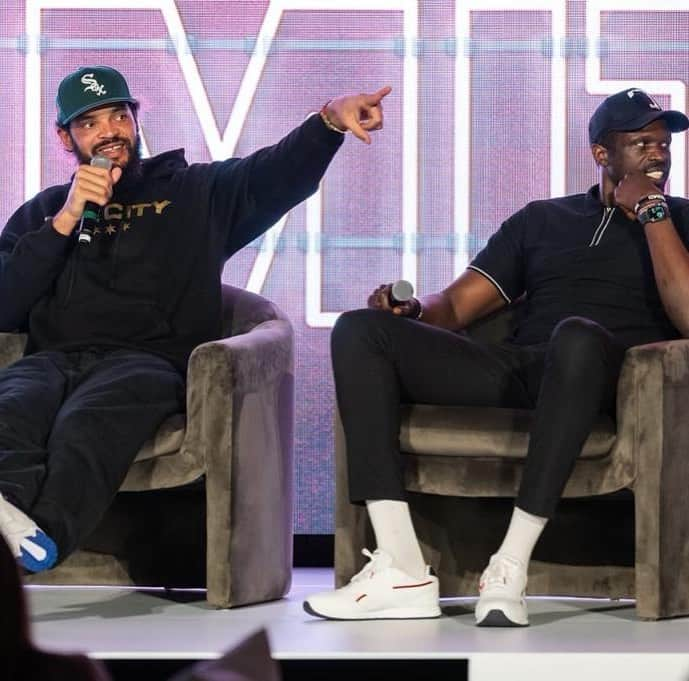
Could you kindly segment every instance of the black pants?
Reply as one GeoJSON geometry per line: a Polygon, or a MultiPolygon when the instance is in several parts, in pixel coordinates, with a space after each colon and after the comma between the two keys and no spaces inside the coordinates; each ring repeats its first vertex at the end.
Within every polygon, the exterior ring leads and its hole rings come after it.
{"type": "Polygon", "coordinates": [[[59,559],[64,559],[95,527],[113,498],[142,444],[153,435],[165,417],[184,410],[185,398],[184,379],[177,369],[164,359],[138,351],[91,349],[83,352],[66,353],[47,351],[28,356],[0,371],[0,493],[31,517],[57,543],[59,559]]]}
{"type": "Polygon", "coordinates": [[[535,419],[517,505],[525,511],[544,517],[552,516],[580,450],[600,412],[614,412],[616,387],[624,351],[607,330],[587,319],[573,317],[563,320],[554,330],[549,342],[538,346],[492,345],[476,342],[465,334],[455,333],[381,311],[366,309],[344,313],[336,322],[331,338],[336,394],[347,445],[350,497],[353,503],[377,499],[404,500],[405,494],[399,445],[400,403],[535,408],[535,419]]]}

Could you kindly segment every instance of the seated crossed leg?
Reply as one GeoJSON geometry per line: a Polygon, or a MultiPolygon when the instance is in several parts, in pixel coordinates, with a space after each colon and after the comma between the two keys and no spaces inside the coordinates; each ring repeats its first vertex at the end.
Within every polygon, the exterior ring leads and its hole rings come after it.
{"type": "Polygon", "coordinates": [[[167,360],[145,353],[126,350],[91,349],[80,353],[42,352],[25,357],[0,372],[0,530],[21,567],[30,572],[46,570],[65,558],[92,532],[113,498],[142,444],[155,433],[160,423],[168,416],[184,410],[184,378],[167,360]]]}
{"type": "Polygon", "coordinates": [[[428,617],[437,614],[434,580],[423,564],[413,528],[408,520],[399,449],[399,405],[404,402],[427,404],[535,408],[535,418],[519,493],[506,537],[481,576],[476,617],[478,625],[524,625],[529,622],[524,598],[530,554],[562,493],[575,462],[599,412],[612,408],[625,347],[689,335],[689,250],[686,200],[663,193],[671,164],[671,133],[689,129],[689,119],[680,111],[665,111],[648,94],[635,87],[607,96],[589,120],[590,149],[600,180],[585,193],[531,202],[504,221],[468,266],[467,270],[441,292],[402,302],[391,296],[392,285],[380,285],[368,299],[369,309],[343,315],[333,331],[332,350],[338,404],[346,441],[351,502],[366,504],[380,550],[348,587],[307,599],[306,610],[324,617],[406,617],[407,593],[418,593],[428,617]],[[527,301],[511,342],[488,346],[454,334],[523,295],[527,301]]]}
{"type": "Polygon", "coordinates": [[[467,337],[372,309],[344,314],[333,331],[333,357],[338,401],[347,444],[351,501],[366,504],[378,547],[363,570],[344,588],[311,596],[304,602],[307,613],[333,619],[438,617],[438,583],[423,559],[405,499],[399,450],[399,404],[403,402],[532,408],[540,402],[522,488],[504,541],[489,561],[480,581],[476,620],[481,626],[523,626],[529,623],[524,595],[531,552],[554,509],[572,465],[597,413],[596,394],[601,405],[612,400],[622,354],[602,327],[580,318],[568,319],[557,327],[547,347],[507,347],[478,344],[467,337]]]}

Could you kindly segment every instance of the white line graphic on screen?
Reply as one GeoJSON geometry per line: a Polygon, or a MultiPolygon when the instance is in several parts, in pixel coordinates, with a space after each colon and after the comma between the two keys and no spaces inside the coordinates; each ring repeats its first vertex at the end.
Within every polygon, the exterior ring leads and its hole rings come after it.
{"type": "Polygon", "coordinates": [[[551,13],[551,40],[552,44],[550,82],[551,95],[550,114],[550,196],[558,196],[565,193],[566,150],[566,64],[563,46],[566,35],[566,0],[456,0],[455,7],[456,51],[455,82],[454,226],[455,246],[454,269],[456,275],[460,274],[468,263],[468,246],[471,223],[471,56],[467,48],[471,35],[471,11],[546,11],[551,13]]]}
{"type": "MultiPolygon", "coordinates": [[[[418,183],[417,155],[418,136],[417,131],[417,62],[414,50],[418,24],[416,3],[403,0],[272,0],[268,7],[223,135],[219,133],[206,91],[202,81],[177,6],[173,0],[27,0],[26,15],[27,52],[26,57],[25,156],[25,198],[30,198],[40,190],[41,162],[41,111],[33,104],[41,99],[41,59],[39,40],[41,33],[41,11],[53,9],[105,9],[156,10],[161,12],[170,36],[211,157],[218,160],[232,156],[250,108],[283,13],[294,10],[375,10],[403,12],[405,46],[403,87],[403,232],[405,243],[402,265],[402,277],[416,284],[416,253],[412,249],[417,230],[418,183]]],[[[309,326],[331,327],[340,313],[321,311],[321,257],[318,242],[322,226],[320,188],[307,204],[306,318],[309,326]]],[[[266,235],[247,282],[247,289],[258,292],[262,289],[287,217],[283,216],[266,235]]]]}
{"type": "MultiPolygon", "coordinates": [[[[384,2],[347,2],[343,0],[331,0],[327,4],[329,9],[353,9],[353,5],[366,10],[383,9],[403,12],[405,51],[403,62],[403,110],[401,119],[403,123],[402,137],[403,141],[402,206],[402,228],[404,243],[402,261],[402,276],[416,287],[417,271],[417,257],[414,247],[417,232],[418,208],[418,98],[418,64],[414,49],[418,28],[417,3],[405,0],[384,2]]],[[[322,231],[322,195],[320,190],[307,200],[306,209],[307,237],[306,275],[306,324],[312,327],[332,327],[341,312],[322,311],[322,259],[320,250],[320,239],[322,231]]]]}
{"type": "MultiPolygon", "coordinates": [[[[266,57],[277,31],[283,12],[290,10],[378,10],[403,12],[405,51],[403,66],[403,170],[402,185],[404,246],[402,264],[402,276],[415,284],[417,276],[417,257],[413,247],[417,231],[418,201],[418,159],[417,102],[418,76],[417,62],[413,49],[418,23],[416,5],[405,0],[281,0],[272,2],[268,8],[256,41],[256,45],[240,89],[240,94],[251,74],[252,81],[245,89],[253,94],[265,65],[266,57]],[[257,46],[266,46],[262,51],[257,46]]],[[[341,312],[322,310],[322,257],[320,248],[322,229],[322,187],[306,201],[306,249],[305,316],[307,325],[314,327],[332,327],[341,312]]],[[[246,285],[247,289],[260,292],[274,257],[275,249],[286,221],[286,215],[266,234],[246,285]]]]}
{"type": "MultiPolygon", "coordinates": [[[[586,89],[589,94],[600,95],[608,95],[630,87],[638,87],[646,91],[652,96],[669,95],[671,108],[686,112],[686,84],[680,80],[610,80],[601,78],[601,59],[599,53],[602,12],[689,12],[686,0],[654,0],[651,4],[645,0],[589,0],[586,9],[586,34],[588,47],[586,59],[585,79],[586,89]]],[[[676,133],[672,148],[673,163],[667,192],[674,195],[685,196],[687,191],[686,176],[686,133],[676,133]]]]}

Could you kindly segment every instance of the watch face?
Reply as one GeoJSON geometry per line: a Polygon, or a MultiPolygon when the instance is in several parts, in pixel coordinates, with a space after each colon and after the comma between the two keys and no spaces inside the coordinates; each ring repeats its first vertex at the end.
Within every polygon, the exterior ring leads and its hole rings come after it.
{"type": "Polygon", "coordinates": [[[656,205],[649,208],[647,212],[651,221],[656,221],[664,219],[668,215],[664,205],[656,205]]]}
{"type": "Polygon", "coordinates": [[[642,225],[650,222],[655,222],[663,220],[668,217],[668,212],[666,204],[657,204],[642,210],[639,215],[638,218],[642,225]]]}

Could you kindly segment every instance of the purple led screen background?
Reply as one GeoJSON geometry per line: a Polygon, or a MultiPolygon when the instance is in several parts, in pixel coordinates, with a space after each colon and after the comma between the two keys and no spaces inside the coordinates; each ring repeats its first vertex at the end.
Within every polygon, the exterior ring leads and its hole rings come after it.
{"type": "MultiPolygon", "coordinates": [[[[424,0],[406,5],[418,8],[417,40],[405,43],[403,10],[375,9],[375,2],[321,3],[323,9],[285,9],[234,150],[239,156],[277,140],[330,98],[345,92],[373,91],[386,83],[395,88],[385,102],[386,123],[369,148],[350,137],[330,167],[322,188],[321,281],[321,311],[333,313],[364,304],[369,291],[378,283],[402,276],[403,183],[404,103],[404,53],[412,49],[418,70],[416,82],[418,207],[416,248],[417,288],[422,294],[443,288],[454,276],[455,200],[455,158],[460,151],[469,153],[467,255],[471,258],[508,215],[529,200],[551,195],[552,162],[563,164],[565,192],[584,191],[597,178],[587,145],[586,124],[602,94],[588,94],[585,79],[586,54],[599,49],[601,79],[660,81],[656,98],[666,107],[671,103],[661,81],[686,82],[689,71],[689,9],[677,2],[675,11],[648,9],[649,3],[620,2],[601,13],[601,45],[593,45],[586,32],[584,0],[563,2],[567,17],[563,43],[552,43],[551,14],[542,2],[514,2],[511,11],[491,11],[489,3],[471,3],[470,42],[458,43],[455,33],[455,3],[450,0],[424,0]],[[551,161],[551,55],[558,50],[567,57],[564,82],[555,84],[563,91],[565,144],[562,156],[551,161]],[[457,96],[468,96],[470,119],[468,149],[459,149],[454,120],[457,96]],[[470,55],[469,83],[460,95],[454,90],[458,54],[470,55]]],[[[68,181],[72,160],[59,148],[53,127],[55,89],[64,73],[89,62],[111,64],[123,72],[142,103],[141,124],[151,154],[183,146],[190,162],[210,161],[214,156],[206,140],[175,49],[176,36],[170,35],[159,9],[123,9],[125,2],[64,2],[62,9],[42,9],[41,42],[26,32],[27,1],[5,0],[0,7],[0,75],[1,101],[0,225],[25,198],[25,87],[28,58],[40,43],[41,78],[30,106],[40,109],[40,128],[29,132],[40,139],[40,187],[68,181]]],[[[295,532],[328,533],[333,532],[333,390],[329,360],[329,328],[306,324],[307,265],[307,211],[303,204],[290,212],[260,292],[275,301],[291,317],[296,331],[295,532]]],[[[267,0],[160,0],[176,8],[219,133],[225,130],[253,51],[264,48],[255,41],[270,4],[267,0]]],[[[260,240],[235,256],[226,266],[224,280],[244,287],[264,246],[260,240]]],[[[683,135],[674,144],[686,144],[683,135]]]]}

